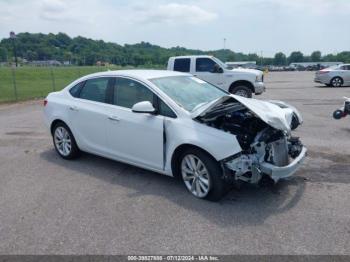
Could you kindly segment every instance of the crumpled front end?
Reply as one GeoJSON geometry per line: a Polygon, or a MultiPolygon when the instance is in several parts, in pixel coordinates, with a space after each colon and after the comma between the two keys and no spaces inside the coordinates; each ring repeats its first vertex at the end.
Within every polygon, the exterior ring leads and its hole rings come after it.
{"type": "Polygon", "coordinates": [[[300,167],[306,155],[307,150],[297,137],[290,137],[284,133],[277,132],[269,128],[267,128],[260,133],[249,149],[228,159],[223,160],[222,163],[224,167],[226,176],[232,177],[236,180],[240,180],[251,183],[256,184],[266,175],[268,176],[276,182],[280,179],[292,176],[300,167]]]}
{"type": "Polygon", "coordinates": [[[268,102],[234,96],[215,101],[201,112],[194,115],[195,119],[201,123],[234,135],[239,143],[242,152],[221,161],[225,172],[225,176],[237,180],[241,180],[252,183],[258,183],[265,174],[277,182],[280,178],[284,178],[292,175],[297,171],[306,155],[307,150],[302,144],[298,137],[293,137],[290,133],[302,123],[302,118],[299,112],[293,107],[283,102],[279,101],[268,102]]]}

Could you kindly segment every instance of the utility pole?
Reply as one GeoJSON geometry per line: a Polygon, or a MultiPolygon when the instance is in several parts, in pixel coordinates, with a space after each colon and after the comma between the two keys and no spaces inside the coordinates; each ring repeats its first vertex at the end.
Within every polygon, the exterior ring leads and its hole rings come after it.
{"type": "Polygon", "coordinates": [[[223,48],[225,51],[226,47],[226,38],[224,38],[223,41],[223,48]]]}
{"type": "Polygon", "coordinates": [[[263,63],[263,51],[261,51],[260,60],[260,64],[262,67],[263,63]]]}
{"type": "Polygon", "coordinates": [[[16,36],[15,32],[11,31],[10,33],[10,37],[12,40],[13,48],[15,59],[15,64],[17,68],[18,66],[18,62],[17,55],[16,44],[15,42],[16,36]]]}

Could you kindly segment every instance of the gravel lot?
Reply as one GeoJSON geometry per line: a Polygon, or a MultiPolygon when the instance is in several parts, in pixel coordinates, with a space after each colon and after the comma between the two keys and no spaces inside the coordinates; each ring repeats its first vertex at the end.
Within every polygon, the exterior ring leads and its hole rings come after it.
{"type": "Polygon", "coordinates": [[[0,254],[202,254],[350,254],[350,118],[338,121],[331,119],[331,114],[343,102],[342,97],[350,94],[350,87],[335,89],[323,87],[313,83],[313,72],[287,72],[283,73],[271,73],[266,77],[267,92],[258,99],[277,99],[287,101],[299,108],[304,117],[305,123],[296,133],[309,148],[309,155],[302,169],[290,180],[281,182],[273,187],[261,187],[245,186],[238,190],[234,189],[219,204],[196,199],[189,194],[181,183],[173,179],[127,165],[86,154],[76,161],[65,161],[55,153],[50,136],[43,123],[41,102],[36,101],[0,106],[0,254]]]}

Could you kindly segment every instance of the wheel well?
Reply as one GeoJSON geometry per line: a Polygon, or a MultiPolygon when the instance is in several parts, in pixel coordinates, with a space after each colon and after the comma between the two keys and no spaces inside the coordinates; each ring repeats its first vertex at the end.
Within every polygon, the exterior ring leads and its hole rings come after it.
{"type": "Polygon", "coordinates": [[[51,124],[50,129],[52,135],[54,130],[53,129],[58,123],[62,123],[66,125],[67,125],[65,122],[59,119],[54,120],[51,124]]]}
{"type": "Polygon", "coordinates": [[[181,154],[186,150],[193,148],[200,150],[207,154],[211,157],[216,161],[216,160],[210,153],[203,149],[199,147],[192,144],[182,144],[175,149],[171,160],[171,166],[172,172],[174,177],[179,178],[180,178],[179,166],[178,163],[179,163],[181,154]]]}
{"type": "Polygon", "coordinates": [[[339,76],[337,76],[333,77],[330,81],[331,84],[333,80],[333,79],[337,78],[341,79],[342,83],[344,83],[344,82],[343,78],[339,76]]]}
{"type": "Polygon", "coordinates": [[[254,87],[252,83],[246,80],[238,80],[240,81],[233,82],[230,87],[229,90],[230,94],[234,88],[238,86],[245,86],[251,89],[251,90],[254,94],[254,87]]]}

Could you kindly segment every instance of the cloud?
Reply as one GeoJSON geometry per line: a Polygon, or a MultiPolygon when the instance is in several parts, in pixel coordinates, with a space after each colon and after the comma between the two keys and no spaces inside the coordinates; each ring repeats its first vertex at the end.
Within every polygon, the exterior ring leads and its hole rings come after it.
{"type": "Polygon", "coordinates": [[[199,24],[211,22],[217,18],[217,14],[203,9],[195,5],[190,5],[175,3],[171,3],[167,4],[161,5],[154,7],[149,8],[143,7],[135,7],[134,10],[135,12],[136,10],[134,22],[153,24],[154,23],[160,24],[164,23],[172,25],[195,24],[199,24]]]}
{"type": "Polygon", "coordinates": [[[67,19],[66,13],[68,10],[68,3],[63,0],[45,0],[41,2],[40,17],[46,20],[58,21],[67,19]]]}

